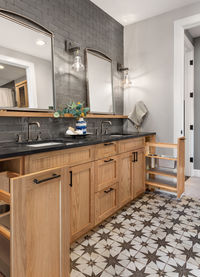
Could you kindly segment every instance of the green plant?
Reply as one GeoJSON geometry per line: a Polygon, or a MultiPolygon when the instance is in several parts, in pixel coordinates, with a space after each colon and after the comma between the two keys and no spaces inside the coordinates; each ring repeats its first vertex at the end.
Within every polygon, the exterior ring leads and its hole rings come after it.
{"type": "Polygon", "coordinates": [[[81,117],[85,117],[89,111],[89,109],[88,107],[84,107],[84,103],[78,102],[77,103],[73,102],[71,104],[67,104],[66,107],[61,110],[59,110],[54,113],[54,117],[57,117],[64,116],[64,114],[70,114],[77,119],[79,119],[81,117]]]}

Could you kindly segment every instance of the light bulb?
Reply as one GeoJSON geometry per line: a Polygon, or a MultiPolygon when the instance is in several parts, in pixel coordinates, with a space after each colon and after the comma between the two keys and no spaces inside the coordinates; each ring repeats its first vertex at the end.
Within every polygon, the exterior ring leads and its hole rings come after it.
{"type": "Polygon", "coordinates": [[[0,69],[3,70],[5,67],[2,65],[0,65],[0,69]]]}
{"type": "Polygon", "coordinates": [[[132,82],[130,81],[128,71],[126,71],[124,75],[124,79],[122,83],[123,83],[124,88],[127,88],[131,86],[132,82]]]}
{"type": "Polygon", "coordinates": [[[78,51],[77,51],[74,58],[74,62],[72,66],[72,69],[77,72],[83,71],[85,68],[85,67],[82,62],[81,58],[78,51]]]}
{"type": "Polygon", "coordinates": [[[36,43],[38,46],[43,46],[47,43],[45,41],[41,40],[37,40],[36,43]]]}

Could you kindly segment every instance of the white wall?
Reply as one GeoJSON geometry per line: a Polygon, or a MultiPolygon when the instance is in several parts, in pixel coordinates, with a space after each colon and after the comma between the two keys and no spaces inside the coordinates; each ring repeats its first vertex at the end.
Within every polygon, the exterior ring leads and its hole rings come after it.
{"type": "MultiPolygon", "coordinates": [[[[126,114],[130,113],[137,101],[143,100],[149,110],[149,114],[143,125],[142,130],[145,131],[157,131],[157,140],[165,142],[173,142],[173,81],[174,34],[174,21],[186,17],[200,13],[200,3],[198,3],[157,16],[125,27],[124,38],[124,52],[125,50],[124,62],[125,66],[130,68],[130,76],[134,86],[124,91],[124,113],[126,114]]],[[[129,122],[125,126],[129,131],[134,130],[133,125],[129,122]]]]}

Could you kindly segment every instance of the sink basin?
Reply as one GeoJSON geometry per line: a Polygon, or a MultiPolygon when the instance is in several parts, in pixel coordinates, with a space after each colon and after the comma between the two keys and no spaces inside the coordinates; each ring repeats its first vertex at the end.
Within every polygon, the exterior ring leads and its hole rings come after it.
{"type": "Polygon", "coordinates": [[[131,135],[132,134],[111,134],[110,137],[119,137],[131,135]]]}
{"type": "Polygon", "coordinates": [[[29,144],[26,146],[31,147],[38,148],[39,147],[54,146],[64,144],[61,142],[40,142],[42,143],[29,144]]]}
{"type": "Polygon", "coordinates": [[[124,135],[121,134],[112,134],[114,135],[110,135],[110,137],[120,137],[124,135]]]}

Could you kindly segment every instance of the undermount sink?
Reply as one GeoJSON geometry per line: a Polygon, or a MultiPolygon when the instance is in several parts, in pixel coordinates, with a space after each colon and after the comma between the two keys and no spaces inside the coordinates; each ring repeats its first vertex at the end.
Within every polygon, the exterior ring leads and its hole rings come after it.
{"type": "Polygon", "coordinates": [[[119,137],[131,135],[132,134],[111,134],[110,137],[119,137]]]}
{"type": "Polygon", "coordinates": [[[109,136],[113,137],[120,137],[124,135],[121,134],[114,134],[109,136]]]}
{"type": "Polygon", "coordinates": [[[31,147],[35,147],[35,148],[39,147],[54,146],[64,144],[61,142],[40,142],[42,143],[29,144],[26,146],[31,147]]]}

